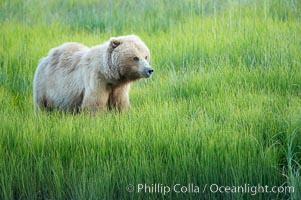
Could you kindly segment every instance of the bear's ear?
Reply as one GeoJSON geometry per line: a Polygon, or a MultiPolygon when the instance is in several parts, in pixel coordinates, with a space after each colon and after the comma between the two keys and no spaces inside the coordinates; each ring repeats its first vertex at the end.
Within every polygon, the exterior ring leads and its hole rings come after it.
{"type": "Polygon", "coordinates": [[[113,47],[111,48],[115,48],[118,47],[121,43],[121,41],[116,38],[111,38],[110,41],[110,45],[113,47]]]}

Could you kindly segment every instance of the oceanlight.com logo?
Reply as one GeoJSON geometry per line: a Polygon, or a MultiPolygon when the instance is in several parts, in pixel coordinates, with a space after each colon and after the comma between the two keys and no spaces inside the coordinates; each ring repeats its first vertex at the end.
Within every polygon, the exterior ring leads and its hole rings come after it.
{"type": "Polygon", "coordinates": [[[294,187],[292,186],[269,186],[267,185],[263,186],[259,184],[255,186],[254,185],[246,184],[238,186],[220,186],[216,184],[211,184],[209,188],[209,191],[212,193],[248,193],[252,195],[255,195],[261,193],[294,193],[294,187]]]}
{"type": "Polygon", "coordinates": [[[136,185],[128,184],[126,188],[127,192],[143,193],[154,194],[159,193],[165,195],[172,193],[182,193],[193,194],[209,192],[212,193],[220,193],[224,194],[235,193],[244,193],[254,195],[261,193],[294,193],[294,186],[277,186],[259,185],[261,184],[255,185],[245,184],[237,186],[224,186],[216,184],[206,184],[202,186],[197,185],[192,183],[186,184],[179,184],[169,185],[158,183],[152,184],[140,183],[136,185]]]}

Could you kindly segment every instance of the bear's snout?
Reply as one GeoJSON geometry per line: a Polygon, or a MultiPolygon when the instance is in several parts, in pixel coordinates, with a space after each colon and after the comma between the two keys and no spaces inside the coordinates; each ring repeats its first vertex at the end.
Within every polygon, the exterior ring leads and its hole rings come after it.
{"type": "Polygon", "coordinates": [[[152,74],[154,71],[155,70],[151,67],[145,67],[144,72],[146,78],[149,78],[152,74]]]}

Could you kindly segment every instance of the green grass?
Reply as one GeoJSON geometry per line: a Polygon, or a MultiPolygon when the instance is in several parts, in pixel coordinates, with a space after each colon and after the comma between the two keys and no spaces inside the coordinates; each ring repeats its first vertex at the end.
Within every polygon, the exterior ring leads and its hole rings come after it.
{"type": "Polygon", "coordinates": [[[285,0],[243,1],[233,0],[145,1],[83,1],[63,0],[43,1],[34,0],[24,1],[14,1],[2,0],[0,4],[0,102],[0,199],[264,199],[301,199],[301,36],[301,2],[285,0]],[[111,37],[136,33],[146,42],[152,52],[151,65],[156,69],[153,78],[133,83],[131,93],[132,109],[126,113],[115,113],[107,112],[94,116],[84,114],[74,115],[58,113],[48,113],[34,114],[32,102],[32,78],[39,59],[47,54],[49,49],[68,41],[80,42],[90,46],[101,43],[111,37]],[[249,193],[215,193],[208,191],[211,184],[226,186],[252,185],[293,186],[295,193],[259,193],[253,196],[249,193]],[[200,193],[168,193],[165,197],[162,193],[126,192],[129,183],[136,187],[139,183],[171,185],[178,184],[186,185],[192,183],[200,187],[200,193]],[[207,184],[207,189],[203,193],[203,186],[207,184]]]}

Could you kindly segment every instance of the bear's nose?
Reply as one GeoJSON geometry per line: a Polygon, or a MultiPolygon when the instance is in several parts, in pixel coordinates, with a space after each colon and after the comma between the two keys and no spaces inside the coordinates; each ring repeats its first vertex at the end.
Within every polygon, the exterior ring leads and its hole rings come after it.
{"type": "Polygon", "coordinates": [[[147,78],[149,78],[154,71],[154,69],[152,67],[148,66],[144,68],[144,72],[143,73],[144,75],[143,76],[147,78]]]}

